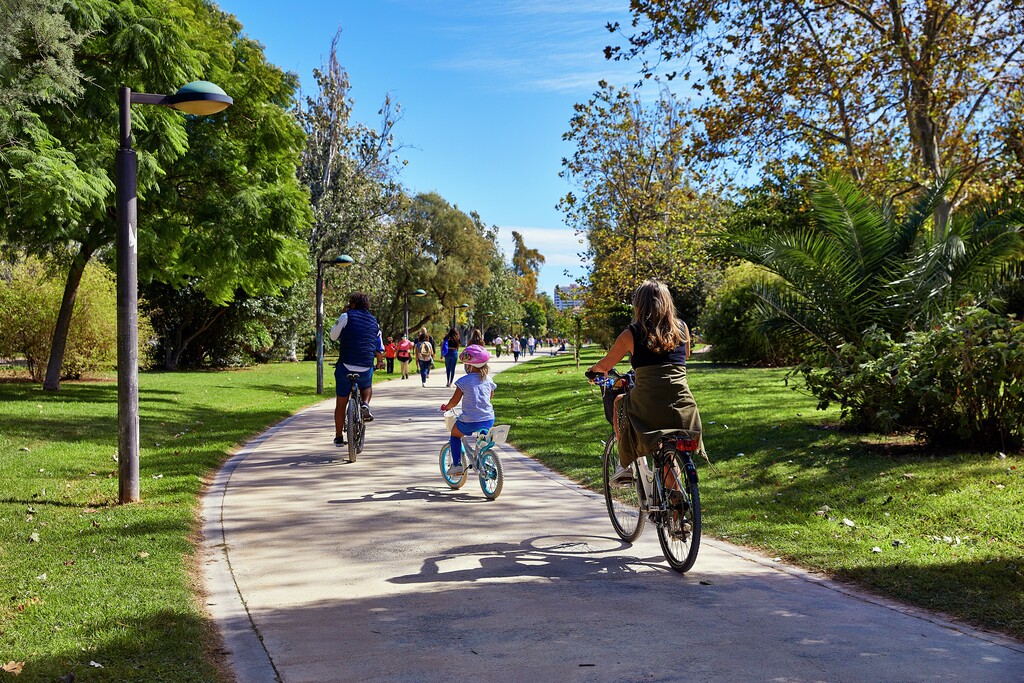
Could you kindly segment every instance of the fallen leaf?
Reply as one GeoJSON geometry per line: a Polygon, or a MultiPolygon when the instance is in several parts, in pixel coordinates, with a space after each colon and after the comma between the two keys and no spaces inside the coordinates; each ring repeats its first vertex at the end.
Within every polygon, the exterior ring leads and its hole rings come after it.
{"type": "Polygon", "coordinates": [[[881,553],[882,551],[883,550],[879,547],[877,546],[873,546],[871,550],[872,553],[881,553]]]}
{"type": "Polygon", "coordinates": [[[856,528],[856,526],[855,522],[847,518],[843,518],[842,523],[848,527],[852,528],[856,528]]]}
{"type": "Polygon", "coordinates": [[[29,537],[28,542],[33,543],[35,543],[40,542],[40,538],[38,533],[37,532],[33,532],[29,537]]]}
{"type": "Polygon", "coordinates": [[[891,545],[895,548],[896,548],[904,544],[903,540],[895,539],[891,542],[891,545]]]}
{"type": "Polygon", "coordinates": [[[105,668],[100,663],[90,660],[89,664],[94,667],[97,668],[105,668]]]}
{"type": "Polygon", "coordinates": [[[9,661],[3,665],[0,669],[5,672],[16,676],[20,674],[24,668],[25,662],[9,661]]]}
{"type": "Polygon", "coordinates": [[[144,559],[150,556],[149,552],[142,551],[138,553],[138,556],[143,559],[144,559]]]}

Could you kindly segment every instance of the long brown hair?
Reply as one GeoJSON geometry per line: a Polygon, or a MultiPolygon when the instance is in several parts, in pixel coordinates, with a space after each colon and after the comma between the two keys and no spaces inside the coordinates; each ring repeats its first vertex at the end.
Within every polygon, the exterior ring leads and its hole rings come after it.
{"type": "Polygon", "coordinates": [[[640,327],[646,338],[646,346],[655,353],[668,353],[682,344],[690,342],[687,328],[678,317],[672,297],[666,285],[656,280],[650,279],[640,285],[635,292],[632,299],[634,322],[640,327]]]}

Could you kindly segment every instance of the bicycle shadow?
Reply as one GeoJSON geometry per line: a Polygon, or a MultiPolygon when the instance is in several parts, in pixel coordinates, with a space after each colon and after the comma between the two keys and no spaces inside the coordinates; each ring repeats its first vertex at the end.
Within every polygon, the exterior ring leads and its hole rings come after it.
{"type": "MultiPolygon", "coordinates": [[[[383,490],[365,494],[357,498],[328,500],[327,504],[340,504],[344,505],[387,502],[391,503],[409,501],[420,501],[446,503],[492,503],[478,491],[474,494],[469,491],[455,490],[437,487],[435,488],[417,486],[400,489],[383,490]]],[[[471,480],[466,483],[466,488],[475,482],[471,480]]]]}
{"type": "Polygon", "coordinates": [[[512,578],[570,579],[574,580],[621,575],[634,575],[651,571],[667,574],[674,573],[665,565],[662,556],[643,558],[617,552],[635,547],[616,538],[600,536],[536,536],[517,543],[491,543],[456,546],[440,554],[424,559],[419,572],[391,578],[389,582],[398,584],[453,583],[512,578]],[[544,539],[555,538],[572,539],[552,544],[540,543],[544,539]]]}

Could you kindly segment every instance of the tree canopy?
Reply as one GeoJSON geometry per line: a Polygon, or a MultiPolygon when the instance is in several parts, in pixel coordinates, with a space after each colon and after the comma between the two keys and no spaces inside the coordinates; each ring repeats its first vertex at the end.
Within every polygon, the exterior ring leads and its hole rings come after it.
{"type": "MultiPolygon", "coordinates": [[[[1024,68],[1024,5],[1010,1],[969,3],[958,0],[912,0],[900,3],[877,0],[789,0],[778,2],[704,0],[682,3],[665,0],[632,0],[633,21],[625,44],[607,47],[606,56],[613,59],[641,59],[644,76],[659,74],[686,81],[697,94],[694,103],[696,157],[710,164],[725,157],[731,164],[781,166],[793,170],[837,168],[888,197],[923,186],[935,187],[956,170],[960,171],[946,198],[937,206],[936,227],[941,234],[951,207],[967,198],[1021,182],[1024,151],[1020,87],[1024,68]]],[[[617,33],[623,28],[614,23],[608,29],[617,33]]]]}

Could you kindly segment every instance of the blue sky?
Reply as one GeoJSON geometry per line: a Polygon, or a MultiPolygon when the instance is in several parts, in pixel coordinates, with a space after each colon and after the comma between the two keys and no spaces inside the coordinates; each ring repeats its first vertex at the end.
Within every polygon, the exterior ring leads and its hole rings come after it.
{"type": "Polygon", "coordinates": [[[528,246],[539,250],[548,259],[539,277],[539,288],[549,292],[582,272],[579,240],[565,224],[555,204],[571,187],[558,177],[562,159],[573,151],[560,137],[568,128],[574,103],[586,101],[603,78],[616,85],[631,85],[636,79],[635,65],[605,61],[602,50],[614,37],[603,28],[608,21],[628,22],[628,0],[294,0],[286,3],[264,0],[220,0],[220,8],[237,16],[248,35],[264,44],[269,61],[299,75],[304,89],[313,90],[312,70],[323,62],[335,31],[340,27],[339,60],[349,73],[358,120],[369,125],[379,120],[377,111],[387,92],[402,106],[402,118],[395,130],[408,163],[402,172],[402,182],[412,193],[435,191],[467,213],[476,210],[487,224],[498,225],[505,254],[511,257],[511,230],[521,231],[528,246]]]}

